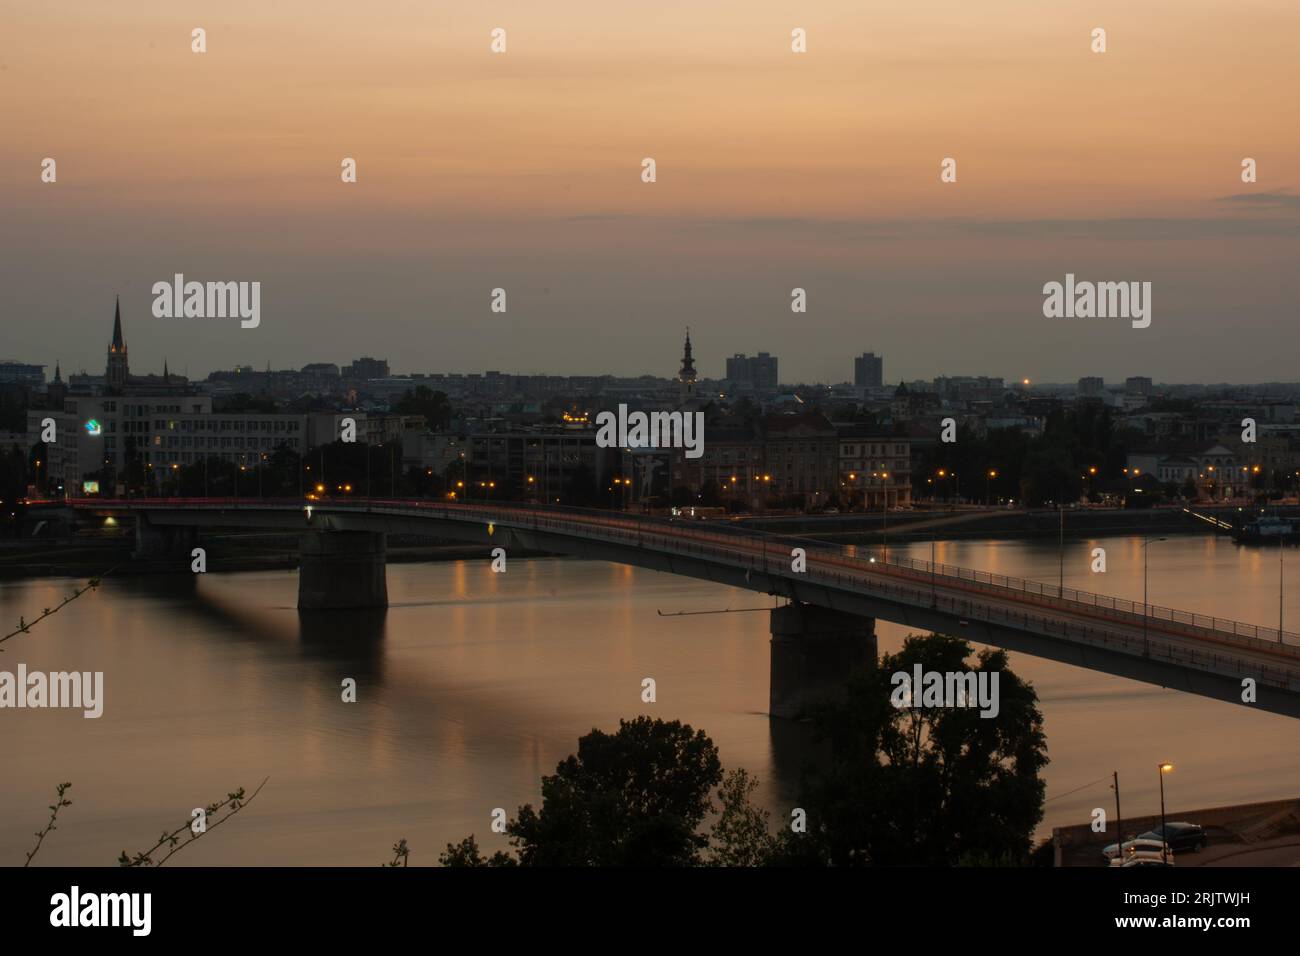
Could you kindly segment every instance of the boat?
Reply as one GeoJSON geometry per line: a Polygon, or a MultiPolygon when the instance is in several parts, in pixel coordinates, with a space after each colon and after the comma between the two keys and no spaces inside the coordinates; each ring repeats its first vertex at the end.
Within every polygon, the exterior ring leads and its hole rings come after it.
{"type": "Polygon", "coordinates": [[[1300,519],[1282,517],[1274,515],[1260,517],[1245,523],[1234,530],[1233,535],[1238,543],[1256,544],[1300,541],[1300,519]]]}

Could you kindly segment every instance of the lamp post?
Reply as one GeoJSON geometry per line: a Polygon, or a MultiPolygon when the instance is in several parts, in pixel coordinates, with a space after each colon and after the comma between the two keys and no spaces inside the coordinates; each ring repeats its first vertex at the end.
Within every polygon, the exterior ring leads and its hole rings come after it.
{"type": "Polygon", "coordinates": [[[1116,819],[1118,836],[1119,858],[1123,859],[1123,845],[1124,839],[1122,829],[1122,817],[1120,805],[1120,793],[1118,781],[1118,772],[1113,770],[1113,788],[1115,792],[1116,808],[1116,819]]]}
{"type": "Polygon", "coordinates": [[[1143,551],[1144,579],[1144,600],[1143,627],[1144,657],[1149,657],[1148,620],[1149,616],[1148,587],[1148,544],[1168,540],[1164,537],[1153,539],[1144,536],[1143,551]]]}
{"type": "Polygon", "coordinates": [[[882,501],[882,554],[884,562],[887,566],[888,560],[887,522],[888,502],[888,488],[886,483],[889,477],[889,472],[881,472],[879,476],[881,481],[882,501]]]}
{"type": "Polygon", "coordinates": [[[1173,764],[1163,763],[1158,766],[1160,782],[1162,861],[1168,863],[1168,834],[1166,826],[1166,818],[1163,779],[1165,773],[1173,770],[1173,764]]]}
{"type": "Polygon", "coordinates": [[[931,608],[937,608],[936,569],[936,553],[937,533],[932,527],[932,544],[931,567],[931,608]]]}
{"type": "Polygon", "coordinates": [[[1063,489],[1058,504],[1059,525],[1058,538],[1058,563],[1059,567],[1058,576],[1058,597],[1063,599],[1064,556],[1063,543],[1064,517],[1064,510],[1063,489]]]}
{"type": "Polygon", "coordinates": [[[997,471],[994,469],[989,469],[986,473],[986,506],[991,505],[991,480],[997,477],[997,471]]]}

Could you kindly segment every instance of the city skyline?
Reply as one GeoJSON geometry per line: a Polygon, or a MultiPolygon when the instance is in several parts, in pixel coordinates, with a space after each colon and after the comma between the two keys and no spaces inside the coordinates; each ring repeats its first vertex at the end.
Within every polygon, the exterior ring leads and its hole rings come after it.
{"type": "MultiPolygon", "coordinates": [[[[303,354],[282,363],[269,362],[271,370],[297,370],[313,364],[337,365],[344,370],[350,361],[379,359],[390,365],[390,377],[421,377],[433,375],[472,376],[492,371],[508,376],[535,376],[574,377],[611,376],[617,378],[637,378],[647,376],[670,380],[676,376],[676,371],[654,370],[620,374],[605,369],[543,370],[523,371],[506,367],[455,370],[448,368],[402,368],[399,360],[357,351],[341,355],[303,354]]],[[[1015,375],[975,372],[963,367],[895,378],[886,372],[883,377],[883,386],[932,380],[945,377],[1000,378],[1011,388],[1023,383],[1035,388],[1061,388],[1076,385],[1083,379],[1100,378],[1107,390],[1120,387],[1130,378],[1149,378],[1154,386],[1254,387],[1300,385],[1300,378],[1245,381],[1213,380],[1163,380],[1141,373],[1124,374],[1085,372],[1074,379],[1056,381],[1039,378],[1031,374],[1015,375]]],[[[127,334],[132,343],[135,374],[157,374],[166,372],[187,378],[192,383],[202,382],[213,373],[233,371],[240,367],[260,371],[266,369],[269,364],[243,361],[230,366],[193,369],[184,356],[159,356],[156,369],[147,357],[158,349],[127,334]]],[[[69,375],[103,375],[100,366],[104,359],[104,348],[90,349],[97,355],[84,362],[68,362],[60,355],[51,362],[29,361],[23,356],[0,355],[0,363],[28,364],[49,369],[60,368],[65,381],[69,375]]],[[[801,380],[782,377],[778,385],[834,386],[854,384],[858,365],[866,355],[872,355],[877,362],[888,356],[867,351],[845,358],[849,370],[840,378],[801,380]]],[[[725,368],[730,361],[747,357],[739,353],[728,353],[724,350],[716,353],[706,352],[700,363],[707,370],[700,375],[701,380],[724,382],[728,378],[725,368]],[[724,366],[721,374],[709,374],[709,363],[724,366]]],[[[120,332],[119,321],[130,329],[130,318],[119,319],[120,302],[114,301],[113,334],[120,332]]],[[[764,350],[746,358],[751,361],[762,359],[782,360],[782,356],[764,350]]],[[[672,362],[680,361],[680,346],[678,342],[676,357],[672,362]]],[[[46,380],[53,380],[53,372],[46,371],[46,380]]]]}
{"type": "Polygon", "coordinates": [[[488,19],[465,3],[444,11],[399,4],[400,20],[377,20],[343,3],[284,3],[247,21],[191,2],[98,11],[73,27],[49,9],[17,12],[0,101],[11,120],[0,158],[11,201],[0,264],[7,305],[6,352],[21,360],[94,366],[103,303],[121,292],[142,367],[160,368],[164,357],[201,354],[216,367],[286,365],[325,342],[343,353],[391,355],[398,370],[651,373],[666,328],[693,327],[704,356],[763,351],[785,356],[789,381],[837,381],[844,353],[870,348],[891,357],[893,381],[960,371],[1067,382],[1092,373],[1199,382],[1288,381],[1290,355],[1257,344],[1292,334],[1300,288],[1300,138],[1289,96],[1296,69],[1285,39],[1300,30],[1300,10],[1276,0],[1235,18],[1206,1],[1180,5],[1177,30],[1160,11],[1071,3],[1036,12],[1005,1],[974,8],[947,0],[933,10],[872,13],[838,1],[810,13],[747,5],[743,17],[669,1],[647,20],[585,2],[547,11],[506,3],[488,19]],[[261,281],[262,325],[151,317],[150,286],[179,272],[202,281],[261,281]],[[1086,280],[1151,282],[1153,324],[1044,318],[1042,286],[1071,272],[1086,280]],[[1108,52],[1093,53],[1088,35],[1098,24],[1108,29],[1108,52]],[[508,29],[508,52],[492,54],[489,32],[508,29]],[[808,53],[791,53],[791,28],[807,30],[808,53]],[[191,52],[190,29],[206,27],[207,52],[191,52]],[[506,314],[489,311],[494,288],[509,292],[506,314]],[[790,312],[794,288],[807,290],[807,313],[790,312]],[[43,158],[58,161],[57,182],[41,182],[43,158]],[[357,182],[340,181],[343,159],[356,159],[357,182]],[[1242,182],[1243,158],[1258,162],[1258,181],[1242,182]],[[943,159],[957,160],[956,182],[940,181],[943,159]],[[657,160],[657,181],[641,181],[643,158],[657,160]],[[76,357],[66,347],[85,338],[95,345],[76,357]]]}

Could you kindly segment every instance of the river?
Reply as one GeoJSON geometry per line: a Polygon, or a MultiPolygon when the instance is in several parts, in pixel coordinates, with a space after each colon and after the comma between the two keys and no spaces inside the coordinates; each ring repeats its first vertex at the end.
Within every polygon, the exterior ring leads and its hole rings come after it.
{"type": "MultiPolygon", "coordinates": [[[[298,615],[295,571],[113,578],[4,646],[0,669],[104,671],[105,705],[99,720],[68,710],[0,710],[0,865],[20,865],[46,818],[57,782],[71,781],[70,799],[36,861],[44,865],[113,865],[120,851],[140,851],[234,788],[269,781],[249,809],[177,856],[170,865],[379,865],[399,838],[408,839],[412,865],[433,864],[445,844],[474,832],[485,851],[507,847],[505,836],[490,833],[491,811],[539,801],[539,783],[592,727],[615,730],[619,718],[645,713],[702,727],[718,744],[724,767],[744,767],[760,779],[759,799],[783,822],[793,806],[801,757],[801,731],[767,717],[769,651],[768,618],[769,596],[623,566],[567,559],[512,560],[505,574],[493,573],[485,560],[389,565],[387,613],[298,615]],[[662,618],[656,612],[726,609],[737,613],[662,618]],[[656,679],[657,702],[641,703],[644,677],[656,679]],[[357,681],[357,703],[341,702],[343,679],[357,681]]],[[[1092,807],[1114,811],[1109,774],[1119,771],[1125,815],[1158,812],[1158,763],[1175,764],[1165,781],[1169,811],[1300,796],[1300,751],[1291,719],[1013,653],[1010,666],[1038,689],[1049,749],[1044,837],[1052,826],[1088,822],[1092,807]]],[[[1150,544],[1150,602],[1275,627],[1278,614],[1278,551],[1237,547],[1224,537],[1172,537],[1150,544]]],[[[1066,585],[1142,600],[1142,538],[1067,542],[1066,585]],[[1095,547],[1106,549],[1107,573],[1088,570],[1095,547]]],[[[964,541],[937,544],[940,562],[1055,582],[1056,542],[964,541]]],[[[59,602],[78,582],[71,579],[30,579],[0,584],[0,621],[6,629],[59,602]]],[[[881,652],[897,650],[906,631],[883,621],[877,625],[881,652]]],[[[1300,601],[1292,588],[1286,596],[1287,627],[1300,631],[1300,601]]],[[[930,544],[892,547],[928,560],[930,544]]]]}

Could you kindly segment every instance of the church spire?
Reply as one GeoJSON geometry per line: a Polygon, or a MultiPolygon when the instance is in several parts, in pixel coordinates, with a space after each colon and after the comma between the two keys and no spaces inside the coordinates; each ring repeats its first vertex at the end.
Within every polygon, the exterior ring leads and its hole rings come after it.
{"type": "Polygon", "coordinates": [[[683,405],[695,397],[695,387],[697,380],[697,373],[693,363],[692,348],[688,326],[686,333],[683,356],[680,370],[677,376],[679,387],[679,401],[683,405]]]}
{"type": "Polygon", "coordinates": [[[120,313],[120,297],[115,297],[115,313],[113,335],[111,346],[111,351],[116,352],[121,352],[125,350],[125,346],[122,331],[120,313]]]}
{"type": "Polygon", "coordinates": [[[127,388],[129,381],[129,372],[127,350],[122,332],[119,298],[115,303],[113,338],[108,351],[105,379],[105,385],[110,394],[118,393],[127,388]]]}
{"type": "Polygon", "coordinates": [[[689,382],[694,383],[697,378],[697,374],[693,364],[692,346],[691,344],[689,327],[687,327],[681,369],[678,376],[679,381],[685,383],[689,382]]]}

